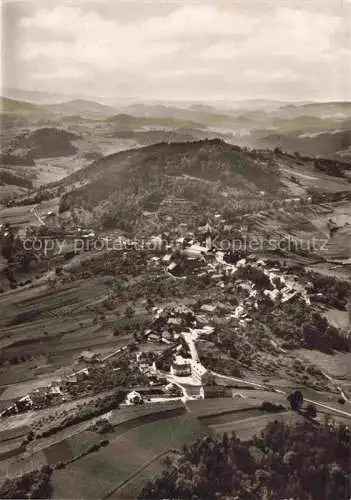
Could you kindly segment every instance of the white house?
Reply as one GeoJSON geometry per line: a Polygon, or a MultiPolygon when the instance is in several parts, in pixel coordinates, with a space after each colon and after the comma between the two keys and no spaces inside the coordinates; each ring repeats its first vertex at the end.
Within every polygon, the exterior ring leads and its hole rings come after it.
{"type": "Polygon", "coordinates": [[[195,244],[183,250],[183,253],[186,257],[191,258],[198,258],[208,253],[209,249],[206,247],[198,245],[199,244],[195,244]]]}
{"type": "Polygon", "coordinates": [[[177,355],[171,366],[171,374],[175,376],[190,376],[191,374],[191,369],[190,360],[189,360],[177,355]]]}
{"type": "Polygon", "coordinates": [[[143,399],[139,392],[133,391],[129,393],[128,393],[126,397],[126,403],[129,404],[141,404],[143,401],[143,399]]]}

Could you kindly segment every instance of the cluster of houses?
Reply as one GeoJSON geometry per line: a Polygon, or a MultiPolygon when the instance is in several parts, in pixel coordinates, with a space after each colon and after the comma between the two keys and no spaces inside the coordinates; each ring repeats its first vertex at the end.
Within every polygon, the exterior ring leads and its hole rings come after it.
{"type": "Polygon", "coordinates": [[[198,361],[192,358],[183,358],[182,356],[176,355],[172,361],[170,372],[175,378],[182,377],[189,377],[195,385],[199,385],[203,386],[212,385],[214,380],[211,372],[207,369],[198,361]]]}
{"type": "MultiPolygon", "coordinates": [[[[278,267],[273,267],[253,254],[242,259],[238,255],[235,259],[231,253],[220,251],[210,245],[210,239],[204,247],[197,242],[190,239],[183,238],[179,243],[184,246],[174,254],[168,253],[162,258],[167,272],[176,274],[178,268],[186,269],[186,265],[192,266],[192,270],[198,271],[198,276],[205,276],[210,280],[215,280],[217,286],[224,288],[226,277],[230,280],[238,291],[238,302],[234,305],[218,303],[211,299],[197,309],[196,315],[190,307],[182,305],[171,305],[162,309],[154,307],[154,319],[150,327],[145,333],[145,338],[150,342],[157,344],[169,344],[169,349],[163,352],[162,357],[168,357],[167,374],[168,380],[174,379],[177,384],[198,384],[204,387],[209,387],[213,382],[212,374],[201,363],[197,356],[196,345],[197,339],[213,333],[215,327],[211,324],[214,317],[235,318],[241,326],[249,327],[251,321],[250,312],[254,309],[258,310],[264,297],[277,304],[288,302],[297,297],[310,305],[309,293],[313,285],[302,281],[299,276],[284,272],[278,267]],[[257,275],[263,277],[264,287],[245,277],[246,268],[254,269],[257,275]],[[241,267],[241,272],[235,275],[241,267]]],[[[153,360],[152,369],[156,370],[157,362],[153,360]]],[[[205,227],[204,233],[209,230],[205,227]]]]}
{"type": "MultiPolygon", "coordinates": [[[[207,225],[204,230],[206,235],[206,247],[192,239],[183,237],[176,240],[183,245],[182,249],[177,248],[173,253],[169,252],[161,259],[165,264],[165,269],[168,274],[179,279],[192,276],[209,280],[215,280],[218,285],[224,288],[226,279],[235,279],[235,274],[240,267],[249,266],[260,270],[270,280],[270,287],[263,291],[264,295],[275,302],[285,303],[297,296],[302,297],[306,304],[310,303],[308,295],[309,287],[302,283],[298,276],[284,273],[278,268],[270,267],[254,254],[241,258],[239,252],[223,251],[215,248],[209,235],[209,226],[207,225]]],[[[253,282],[236,279],[235,284],[248,291],[251,299],[259,294],[253,282]]],[[[242,305],[235,312],[236,317],[243,314],[242,305]]]]}
{"type": "MultiPolygon", "coordinates": [[[[250,254],[230,248],[229,250],[222,249],[215,236],[225,229],[229,234],[233,231],[240,236],[245,232],[245,227],[234,227],[226,222],[219,213],[213,216],[213,224],[208,223],[198,227],[195,232],[188,232],[184,227],[183,235],[170,242],[168,237],[164,241],[161,236],[154,237],[159,240],[159,249],[163,251],[164,255],[153,256],[151,260],[154,265],[161,266],[168,275],[178,279],[185,279],[189,277],[200,278],[210,281],[214,280],[218,286],[224,288],[226,279],[235,280],[236,284],[248,289],[250,300],[257,295],[257,290],[251,281],[235,279],[235,274],[240,267],[250,266],[260,270],[269,278],[271,285],[264,290],[264,295],[274,302],[286,303],[298,295],[309,305],[308,290],[298,277],[283,273],[279,268],[270,267],[255,254],[250,254]]],[[[243,321],[245,312],[241,312],[243,305],[242,303],[235,313],[236,316],[240,315],[243,321]]],[[[157,335],[151,334],[150,340],[158,342],[157,335]]],[[[165,332],[164,339],[170,341],[169,335],[165,332]]]]}
{"type": "Polygon", "coordinates": [[[0,417],[6,417],[26,412],[32,410],[39,410],[65,401],[66,399],[61,387],[60,383],[55,381],[48,386],[36,388],[28,394],[20,398],[13,404],[0,413],[0,417]]]}
{"type": "MultiPolygon", "coordinates": [[[[154,307],[154,319],[149,329],[144,333],[149,342],[164,344],[170,345],[158,355],[149,356],[151,353],[140,352],[136,353],[136,358],[139,364],[139,368],[146,373],[152,371],[157,372],[160,360],[167,360],[166,365],[168,369],[165,375],[172,376],[176,382],[179,377],[181,383],[185,383],[187,377],[189,384],[200,385],[209,385],[213,382],[211,373],[201,364],[198,357],[195,343],[198,337],[210,334],[214,332],[214,327],[210,325],[206,313],[213,311],[212,306],[204,304],[200,310],[199,314],[195,314],[191,308],[185,305],[171,304],[162,309],[154,307]]],[[[167,392],[176,392],[173,386],[167,386],[167,392]]]]}

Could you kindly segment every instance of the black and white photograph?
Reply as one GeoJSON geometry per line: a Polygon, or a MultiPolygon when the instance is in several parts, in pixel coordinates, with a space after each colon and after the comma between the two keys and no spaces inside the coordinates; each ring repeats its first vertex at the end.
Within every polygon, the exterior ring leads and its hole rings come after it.
{"type": "Polygon", "coordinates": [[[0,499],[111,500],[351,500],[351,0],[1,0],[0,121],[0,499]]]}

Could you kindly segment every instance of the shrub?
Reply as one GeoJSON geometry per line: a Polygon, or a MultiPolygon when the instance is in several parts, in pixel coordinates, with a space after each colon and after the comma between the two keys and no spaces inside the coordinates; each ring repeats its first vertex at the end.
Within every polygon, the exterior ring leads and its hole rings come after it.
{"type": "Polygon", "coordinates": [[[99,450],[101,446],[101,443],[97,444],[94,444],[89,447],[87,451],[87,453],[90,453],[95,452],[99,450]]]}
{"type": "Polygon", "coordinates": [[[305,411],[305,415],[310,418],[316,418],[317,414],[317,410],[315,405],[314,404],[310,404],[306,407],[305,411]]]}
{"type": "Polygon", "coordinates": [[[60,461],[56,464],[55,468],[59,470],[62,469],[64,469],[66,467],[66,463],[61,461],[60,461]]]}
{"type": "Polygon", "coordinates": [[[282,411],[286,408],[284,406],[280,404],[276,404],[269,401],[265,401],[261,404],[260,409],[261,410],[267,412],[273,413],[282,411]]]}
{"type": "Polygon", "coordinates": [[[69,210],[70,210],[70,206],[68,200],[66,198],[62,198],[60,202],[59,209],[59,214],[61,214],[69,210]]]}

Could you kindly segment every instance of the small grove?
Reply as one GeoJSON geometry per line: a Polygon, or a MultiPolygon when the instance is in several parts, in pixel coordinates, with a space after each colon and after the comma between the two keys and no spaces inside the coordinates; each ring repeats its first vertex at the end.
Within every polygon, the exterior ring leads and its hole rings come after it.
{"type": "Polygon", "coordinates": [[[241,441],[234,433],[230,436],[226,433],[217,437],[207,436],[184,448],[180,458],[166,460],[166,467],[160,477],[147,481],[138,498],[147,499],[204,499],[227,498],[246,500],[259,500],[266,498],[277,500],[288,498],[303,500],[327,500],[346,499],[350,497],[351,477],[349,466],[351,439],[350,429],[342,425],[335,427],[327,425],[318,425],[309,421],[290,426],[282,422],[274,421],[269,423],[261,434],[246,442],[241,441]]]}
{"type": "Polygon", "coordinates": [[[327,320],[302,301],[295,301],[295,302],[281,305],[279,308],[273,308],[264,314],[264,321],[274,334],[285,341],[284,347],[291,347],[304,346],[310,349],[314,349],[326,352],[330,352],[334,350],[347,352],[349,349],[349,341],[347,335],[330,325],[327,320]]]}

